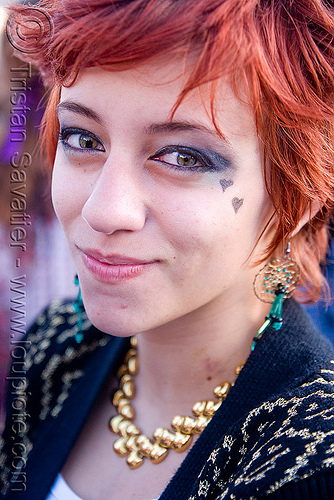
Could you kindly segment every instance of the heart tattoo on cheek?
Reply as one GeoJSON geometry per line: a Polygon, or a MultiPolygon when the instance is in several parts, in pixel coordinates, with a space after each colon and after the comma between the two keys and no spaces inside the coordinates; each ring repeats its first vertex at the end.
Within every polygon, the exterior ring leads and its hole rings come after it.
{"type": "Polygon", "coordinates": [[[240,208],[243,204],[244,199],[240,199],[236,197],[235,196],[232,200],[232,205],[234,209],[235,213],[237,213],[240,208]]]}
{"type": "Polygon", "coordinates": [[[229,187],[233,185],[233,181],[224,179],[220,179],[220,181],[219,181],[222,188],[223,192],[225,192],[225,190],[229,187]]]}

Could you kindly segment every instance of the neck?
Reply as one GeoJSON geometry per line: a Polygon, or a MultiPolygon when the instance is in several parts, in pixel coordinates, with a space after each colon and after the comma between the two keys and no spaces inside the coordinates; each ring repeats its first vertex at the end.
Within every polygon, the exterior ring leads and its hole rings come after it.
{"type": "Polygon", "coordinates": [[[216,385],[226,381],[233,382],[236,377],[235,371],[237,366],[248,358],[253,338],[271,307],[252,296],[251,302],[240,307],[240,299],[235,303],[211,303],[191,314],[157,328],[138,335],[138,349],[139,371],[135,378],[137,387],[136,406],[138,421],[146,415],[149,407],[152,419],[156,418],[159,425],[162,414],[168,418],[178,414],[190,415],[193,404],[198,400],[213,398],[213,390],[216,385]]]}

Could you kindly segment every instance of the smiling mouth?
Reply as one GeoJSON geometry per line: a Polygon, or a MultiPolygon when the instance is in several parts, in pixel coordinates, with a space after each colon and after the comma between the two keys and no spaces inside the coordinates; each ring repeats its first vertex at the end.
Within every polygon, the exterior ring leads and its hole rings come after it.
{"type": "Polygon", "coordinates": [[[120,255],[116,254],[105,256],[99,252],[94,250],[83,250],[79,248],[81,252],[82,260],[86,267],[98,281],[109,283],[120,283],[141,275],[159,261],[155,260],[148,261],[120,255]]]}

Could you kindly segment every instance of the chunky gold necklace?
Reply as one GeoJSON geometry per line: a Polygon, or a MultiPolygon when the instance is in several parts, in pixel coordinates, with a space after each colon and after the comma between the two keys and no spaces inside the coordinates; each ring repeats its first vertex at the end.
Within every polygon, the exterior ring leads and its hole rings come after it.
{"type": "MultiPolygon", "coordinates": [[[[119,456],[127,457],[127,463],[130,469],[136,469],[143,464],[144,458],[148,458],[151,462],[157,464],[165,459],[170,449],[180,453],[188,448],[194,434],[201,434],[211,420],[230,390],[232,384],[225,382],[215,388],[213,392],[217,400],[199,401],[192,408],[193,417],[187,416],[175,416],[172,421],[171,426],[174,432],[160,426],[154,431],[152,440],[142,433],[134,423],[135,412],[129,400],[134,397],[135,389],[133,377],[137,372],[138,368],[137,351],[137,338],[131,337],[131,346],[125,357],[124,363],[120,368],[116,376],[120,379],[118,390],[113,394],[112,403],[117,409],[118,414],[111,418],[109,425],[111,431],[120,436],[114,444],[114,449],[119,456]]],[[[244,364],[244,361],[236,369],[237,377],[244,364]]]]}

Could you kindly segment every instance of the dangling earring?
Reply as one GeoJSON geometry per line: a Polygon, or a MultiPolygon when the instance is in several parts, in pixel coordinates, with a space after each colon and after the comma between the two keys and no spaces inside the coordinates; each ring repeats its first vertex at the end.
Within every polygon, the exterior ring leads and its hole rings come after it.
{"type": "Polygon", "coordinates": [[[290,258],[291,245],[289,240],[284,257],[278,258],[274,258],[259,271],[255,277],[253,285],[255,294],[262,302],[272,303],[271,309],[265,321],[256,334],[251,347],[252,352],[255,349],[256,343],[270,324],[275,330],[279,330],[283,324],[282,314],[283,300],[290,296],[296,287],[300,276],[300,270],[298,264],[290,258]]]}
{"type": "Polygon", "coordinates": [[[75,275],[74,282],[75,285],[79,287],[78,295],[76,300],[73,303],[73,305],[74,309],[78,316],[77,326],[78,330],[75,336],[75,340],[79,345],[81,343],[83,339],[82,324],[82,314],[84,310],[84,306],[83,304],[80,285],[78,275],[75,275]]]}

